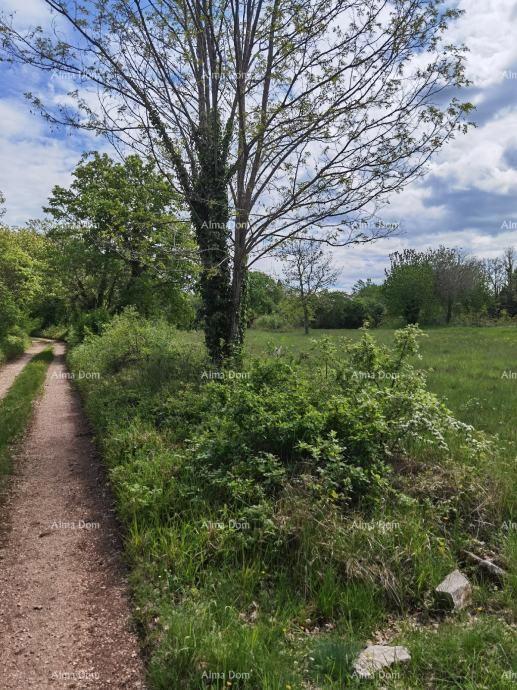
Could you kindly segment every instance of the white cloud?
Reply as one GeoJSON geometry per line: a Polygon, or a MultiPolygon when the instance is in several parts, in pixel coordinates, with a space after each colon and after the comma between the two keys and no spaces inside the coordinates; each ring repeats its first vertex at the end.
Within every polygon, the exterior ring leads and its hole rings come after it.
{"type": "Polygon", "coordinates": [[[2,0],[2,10],[8,14],[14,12],[18,26],[23,27],[48,24],[50,15],[48,5],[42,0],[2,0]]]}
{"type": "Polygon", "coordinates": [[[439,177],[451,179],[457,188],[475,188],[488,192],[508,194],[517,190],[517,171],[504,161],[505,150],[517,147],[517,113],[515,109],[508,108],[493,120],[478,128],[471,130],[466,136],[460,135],[441,152],[432,166],[432,172],[439,177]]]}
{"type": "Polygon", "coordinates": [[[9,161],[9,165],[0,167],[0,188],[6,196],[7,213],[4,219],[7,223],[14,225],[22,225],[31,218],[42,217],[42,207],[46,202],[53,186],[57,184],[67,184],[70,179],[70,171],[77,162],[79,155],[64,142],[48,139],[33,139],[29,137],[22,141],[14,142],[0,137],[0,160],[9,161]]]}
{"type": "Polygon", "coordinates": [[[30,114],[28,106],[24,109],[18,100],[14,99],[4,99],[0,101],[0,121],[2,125],[0,132],[3,139],[11,140],[26,136],[34,137],[40,135],[42,128],[42,122],[30,114]]]}
{"type": "Polygon", "coordinates": [[[517,59],[517,44],[515,40],[516,6],[515,0],[460,0],[457,7],[466,13],[456,22],[452,24],[448,31],[448,37],[455,43],[464,42],[469,49],[467,65],[467,76],[479,87],[484,87],[501,82],[504,78],[504,71],[510,67],[517,59]]]}

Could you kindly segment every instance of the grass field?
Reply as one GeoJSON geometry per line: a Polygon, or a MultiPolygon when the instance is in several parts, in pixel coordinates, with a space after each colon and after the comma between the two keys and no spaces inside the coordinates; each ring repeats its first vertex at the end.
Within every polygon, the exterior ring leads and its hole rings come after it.
{"type": "MultiPolygon", "coordinates": [[[[452,327],[425,330],[426,335],[421,341],[422,367],[427,370],[430,387],[462,420],[490,433],[498,433],[502,438],[517,444],[517,410],[517,328],[511,327],[488,328],[452,327]],[[503,377],[504,372],[513,372],[513,378],[503,377]]],[[[295,353],[305,352],[311,348],[311,340],[324,337],[358,339],[362,331],[354,330],[314,330],[307,336],[300,330],[289,332],[267,332],[250,329],[247,333],[246,348],[248,355],[261,357],[267,350],[269,342],[295,353]]],[[[390,343],[394,330],[378,329],[370,331],[381,343],[390,343]]]]}

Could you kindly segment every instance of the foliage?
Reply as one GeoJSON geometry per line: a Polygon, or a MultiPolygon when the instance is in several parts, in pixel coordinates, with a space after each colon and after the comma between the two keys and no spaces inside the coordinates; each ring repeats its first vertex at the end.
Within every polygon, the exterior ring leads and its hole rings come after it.
{"type": "Polygon", "coordinates": [[[298,2],[269,0],[229,11],[226,1],[215,1],[208,13],[202,4],[159,2],[145,6],[113,0],[65,0],[52,6],[63,23],[67,42],[41,26],[26,31],[6,12],[0,18],[2,57],[78,81],[68,95],[75,108],[54,101],[44,102],[39,94],[28,94],[31,104],[53,123],[103,133],[123,150],[128,147],[154,156],[188,209],[199,245],[207,347],[214,362],[241,350],[246,312],[246,277],[248,265],[290,238],[328,239],[335,247],[358,244],[389,236],[391,228],[362,222],[372,203],[383,202],[420,175],[430,157],[459,132],[466,132],[472,104],[458,100],[458,90],[466,84],[463,47],[449,43],[446,30],[462,13],[441,0],[402,0],[388,5],[382,0],[343,3],[335,0],[298,2]],[[100,102],[94,103],[81,96],[90,86],[100,102]]]}
{"type": "Polygon", "coordinates": [[[284,295],[285,290],[281,283],[265,273],[258,271],[250,271],[248,274],[248,283],[247,287],[248,293],[247,313],[248,325],[252,325],[258,317],[271,315],[275,311],[284,295]]]}
{"type": "Polygon", "coordinates": [[[259,329],[268,331],[285,330],[289,329],[290,325],[283,314],[278,311],[260,316],[254,321],[254,326],[259,329]]]}
{"type": "MultiPolygon", "coordinates": [[[[408,250],[390,255],[391,267],[387,272],[382,291],[391,315],[403,317],[407,323],[424,323],[443,322],[447,324],[454,322],[481,325],[497,318],[502,319],[508,305],[510,314],[517,313],[513,310],[515,287],[517,283],[512,249],[506,249],[503,258],[483,261],[465,254],[462,250],[441,246],[435,249],[428,249],[424,251],[408,250]]],[[[369,290],[369,286],[357,284],[360,291],[369,290]]]]}
{"type": "MultiPolygon", "coordinates": [[[[422,607],[432,589],[455,564],[456,536],[448,538],[441,516],[450,510],[447,495],[437,495],[435,504],[399,482],[392,468],[405,460],[441,468],[454,462],[481,467],[490,450],[484,438],[459,421],[428,390],[425,376],[411,364],[418,352],[419,330],[413,327],[397,333],[393,345],[380,346],[367,331],[358,341],[320,337],[302,358],[286,353],[250,361],[244,370],[214,370],[192,343],[182,346],[180,334],[165,324],[147,322],[127,310],[96,336],[91,335],[69,355],[73,370],[99,371],[99,378],[78,381],[106,457],[120,515],[128,529],[127,545],[138,611],[150,653],[150,687],[158,688],[181,687],[198,690],[204,670],[252,672],[245,686],[253,689],[303,687],[306,677],[327,678],[333,689],[349,682],[349,654],[385,622],[388,613],[422,607]]],[[[486,487],[468,477],[461,485],[462,502],[456,504],[468,515],[486,487]]]]}
{"type": "Polygon", "coordinates": [[[0,340],[0,364],[3,358],[8,361],[17,357],[25,352],[30,342],[30,340],[26,334],[22,332],[18,334],[11,333],[2,340],[0,340]]]}
{"type": "Polygon", "coordinates": [[[408,324],[415,324],[421,322],[429,322],[432,318],[435,306],[434,291],[435,284],[433,270],[426,257],[413,250],[404,250],[404,252],[390,255],[391,267],[387,275],[383,288],[386,300],[391,313],[395,315],[402,315],[408,324]]]}
{"type": "Polygon", "coordinates": [[[102,310],[111,314],[130,304],[137,306],[142,314],[155,315],[160,311],[173,320],[182,318],[182,301],[179,296],[190,282],[196,269],[193,254],[194,247],[188,225],[178,219],[177,198],[166,179],[156,171],[155,165],[135,155],[127,156],[123,163],[117,163],[104,154],[94,153],[83,156],[73,173],[73,181],[69,189],[55,186],[46,209],[57,223],[46,227],[46,234],[51,242],[53,267],[61,277],[70,312],[79,320],[86,311],[102,310]]]}
{"type": "Polygon", "coordinates": [[[339,291],[323,292],[314,303],[314,311],[313,326],[316,328],[325,328],[329,329],[340,328],[360,328],[368,318],[366,306],[362,300],[352,299],[344,293],[339,291]]]}

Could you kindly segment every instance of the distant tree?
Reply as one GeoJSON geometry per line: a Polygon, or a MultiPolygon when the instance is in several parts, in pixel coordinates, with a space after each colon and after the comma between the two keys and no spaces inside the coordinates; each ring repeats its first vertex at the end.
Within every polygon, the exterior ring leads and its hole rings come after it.
{"type": "Polygon", "coordinates": [[[467,256],[462,250],[440,246],[437,250],[428,250],[427,256],[435,276],[435,290],[444,312],[445,323],[449,324],[453,316],[455,305],[469,296],[484,279],[482,265],[477,259],[467,256]]]}
{"type": "Polygon", "coordinates": [[[426,254],[411,249],[407,249],[402,252],[397,252],[390,254],[391,267],[386,270],[386,279],[384,283],[383,290],[389,310],[394,316],[402,316],[408,324],[419,323],[423,318],[427,318],[436,304],[435,279],[432,267],[426,254]]]}
{"type": "Polygon", "coordinates": [[[267,274],[259,271],[250,271],[248,278],[248,290],[247,303],[248,325],[251,325],[256,318],[260,316],[271,314],[279,304],[284,295],[284,289],[281,283],[267,274]]]}
{"type": "Polygon", "coordinates": [[[352,294],[354,297],[365,298],[372,298],[382,300],[383,296],[383,292],[382,285],[374,283],[369,277],[367,280],[360,279],[353,285],[352,294]]]}
{"type": "Polygon", "coordinates": [[[506,278],[504,263],[503,259],[498,257],[483,260],[483,265],[486,281],[490,291],[497,301],[505,284],[505,276],[506,278]]]}
{"type": "Polygon", "coordinates": [[[367,308],[363,300],[357,299],[353,299],[348,295],[341,291],[326,291],[319,294],[314,301],[314,312],[313,323],[315,328],[323,328],[327,329],[344,328],[353,329],[361,327],[368,318],[367,308]]]}
{"type": "Polygon", "coordinates": [[[501,307],[511,316],[517,315],[517,285],[516,266],[517,260],[516,253],[513,247],[510,247],[505,250],[502,258],[503,268],[505,276],[505,283],[500,295],[500,301],[501,307]]]}
{"type": "Polygon", "coordinates": [[[369,277],[366,281],[360,280],[355,283],[352,289],[352,295],[363,304],[366,310],[369,326],[376,327],[380,326],[387,311],[383,286],[379,284],[375,284],[369,277]]]}
{"type": "Polygon", "coordinates": [[[43,237],[30,230],[17,230],[4,227],[0,227],[0,338],[4,336],[15,326],[25,327],[30,316],[33,305],[42,293],[44,284],[45,266],[42,260],[42,246],[45,241],[43,237]]]}
{"type": "Polygon", "coordinates": [[[331,254],[323,250],[320,244],[301,239],[295,239],[284,243],[278,251],[278,255],[283,265],[283,276],[286,287],[295,293],[303,311],[303,321],[305,333],[308,334],[310,321],[312,303],[315,295],[333,285],[339,275],[339,271],[333,268],[331,254]]]}

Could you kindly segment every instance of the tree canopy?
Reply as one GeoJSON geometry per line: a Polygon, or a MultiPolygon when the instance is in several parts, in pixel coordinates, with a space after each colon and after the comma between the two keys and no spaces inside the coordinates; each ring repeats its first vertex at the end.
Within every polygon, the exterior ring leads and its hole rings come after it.
{"type": "Polygon", "coordinates": [[[175,191],[182,196],[194,227],[203,268],[201,282],[208,350],[216,361],[239,350],[243,335],[247,267],[287,238],[313,238],[341,245],[369,241],[392,232],[384,223],[363,224],[377,206],[420,174],[431,155],[458,131],[463,131],[470,105],[457,99],[457,89],[465,84],[462,46],[453,46],[443,37],[448,24],[461,14],[441,0],[309,0],[252,0],[243,4],[235,0],[193,1],[44,0],[56,21],[48,31],[38,26],[24,32],[11,17],[4,15],[0,25],[4,59],[63,74],[76,82],[66,97],[45,103],[37,93],[28,96],[51,122],[105,134],[117,147],[153,155],[175,191]]]}

